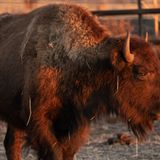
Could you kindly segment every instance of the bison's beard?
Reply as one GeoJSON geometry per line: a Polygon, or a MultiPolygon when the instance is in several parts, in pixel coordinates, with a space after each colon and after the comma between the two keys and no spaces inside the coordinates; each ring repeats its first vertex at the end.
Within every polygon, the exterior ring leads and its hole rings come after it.
{"type": "MultiPolygon", "coordinates": [[[[153,124],[154,120],[156,120],[155,116],[152,115],[150,109],[149,111],[150,107],[148,105],[145,111],[144,109],[143,111],[144,107],[130,106],[128,105],[124,106],[124,105],[120,107],[120,109],[119,114],[122,119],[128,124],[128,127],[140,141],[145,140],[147,137],[148,133],[152,131],[153,129],[153,124]]],[[[154,108],[152,107],[151,107],[152,109],[154,108]]]]}
{"type": "Polygon", "coordinates": [[[134,134],[138,139],[140,141],[145,140],[149,132],[153,130],[153,121],[149,119],[148,120],[137,123],[134,123],[134,120],[133,122],[129,121],[126,123],[128,123],[128,127],[134,134]]]}
{"type": "Polygon", "coordinates": [[[122,83],[121,83],[118,91],[114,96],[114,102],[116,101],[118,115],[127,123],[129,128],[139,140],[145,140],[149,132],[153,130],[153,123],[156,118],[155,119],[157,112],[158,114],[158,109],[160,105],[160,99],[158,90],[152,89],[152,86],[148,86],[148,88],[146,84],[146,91],[143,87],[139,86],[137,88],[133,87],[131,83],[126,80],[122,83]],[[124,87],[128,85],[128,88],[124,87]]]}
{"type": "Polygon", "coordinates": [[[154,121],[159,120],[160,120],[160,115],[159,111],[156,110],[156,105],[152,106],[154,107],[147,107],[149,108],[147,109],[152,108],[152,110],[147,110],[149,111],[143,112],[143,113],[138,110],[135,112],[131,114],[133,115],[126,114],[125,117],[125,122],[126,120],[128,124],[128,128],[131,129],[135,136],[140,140],[145,140],[149,132],[153,130],[153,125],[154,121]],[[127,118],[128,116],[132,117],[131,119],[127,118]]]}

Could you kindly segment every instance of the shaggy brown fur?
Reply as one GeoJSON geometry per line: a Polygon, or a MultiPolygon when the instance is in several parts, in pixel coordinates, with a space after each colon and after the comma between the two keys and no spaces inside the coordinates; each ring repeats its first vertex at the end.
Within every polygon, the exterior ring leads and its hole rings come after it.
{"type": "MultiPolygon", "coordinates": [[[[152,130],[152,125],[156,117],[159,110],[160,96],[160,65],[157,57],[153,50],[151,45],[136,37],[131,37],[131,52],[135,57],[133,63],[128,63],[123,55],[125,43],[125,37],[109,37],[105,31],[90,13],[75,5],[61,5],[52,5],[38,9],[28,14],[22,15],[15,15],[13,19],[6,23],[2,21],[3,25],[0,29],[0,35],[1,39],[0,44],[0,95],[1,99],[0,104],[0,116],[13,127],[25,131],[30,140],[31,144],[37,149],[39,157],[46,160],[73,160],[74,155],[82,144],[84,143],[89,133],[89,127],[92,120],[102,116],[108,116],[113,113],[119,115],[128,125],[133,131],[138,138],[144,138],[149,130],[152,130]],[[26,125],[30,114],[29,105],[32,110],[31,118],[27,127],[26,125]],[[119,87],[117,91],[117,80],[119,77],[119,87]]],[[[5,145],[8,151],[9,138],[6,137],[5,145]]],[[[9,157],[14,153],[7,152],[9,157]]],[[[10,158],[12,160],[20,160],[16,159],[10,158]]]]}

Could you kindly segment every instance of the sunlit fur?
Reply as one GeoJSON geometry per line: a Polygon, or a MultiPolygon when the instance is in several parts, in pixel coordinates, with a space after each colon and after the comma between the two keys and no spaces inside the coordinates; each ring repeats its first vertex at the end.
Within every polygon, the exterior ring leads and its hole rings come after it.
{"type": "MultiPolygon", "coordinates": [[[[158,58],[154,52],[151,45],[145,42],[140,38],[132,36],[130,49],[135,58],[133,63],[128,63],[123,55],[125,40],[125,36],[115,37],[110,37],[105,30],[91,14],[80,7],[72,5],[50,5],[36,10],[30,13],[22,15],[16,15],[8,22],[4,23],[0,30],[0,35],[1,39],[0,46],[0,96],[2,100],[0,102],[0,115],[11,125],[25,131],[32,146],[37,149],[39,157],[48,160],[72,160],[79,148],[85,141],[89,133],[90,123],[95,119],[115,114],[121,117],[128,125],[139,139],[145,138],[148,131],[152,130],[152,125],[159,110],[160,96],[160,67],[158,58]],[[29,100],[31,100],[32,113],[29,125],[25,127],[30,113],[29,108],[29,100]]],[[[8,140],[5,140],[6,145],[8,140]]]]}

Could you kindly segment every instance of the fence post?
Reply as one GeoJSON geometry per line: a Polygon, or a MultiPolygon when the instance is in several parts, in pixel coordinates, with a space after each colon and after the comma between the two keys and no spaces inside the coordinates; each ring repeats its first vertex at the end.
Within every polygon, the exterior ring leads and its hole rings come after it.
{"type": "MultiPolygon", "coordinates": [[[[155,39],[158,39],[159,33],[159,16],[158,15],[154,15],[154,29],[155,35],[155,39]]],[[[157,7],[158,3],[158,1],[157,0],[153,0],[154,7],[157,7]]]]}
{"type": "Polygon", "coordinates": [[[142,5],[141,0],[139,0],[137,1],[138,7],[138,12],[139,10],[138,17],[138,22],[139,32],[138,30],[139,36],[142,36],[142,12],[141,14],[142,5]]]}

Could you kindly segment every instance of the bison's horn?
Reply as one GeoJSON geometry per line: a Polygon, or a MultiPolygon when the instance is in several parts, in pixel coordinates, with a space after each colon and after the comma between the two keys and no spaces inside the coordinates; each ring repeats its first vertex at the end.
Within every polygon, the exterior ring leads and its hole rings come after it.
{"type": "Polygon", "coordinates": [[[149,35],[147,31],[145,37],[145,42],[148,42],[149,35]]]}
{"type": "Polygon", "coordinates": [[[124,46],[124,52],[123,50],[125,60],[129,63],[132,63],[134,59],[134,55],[132,53],[131,55],[130,48],[130,34],[131,33],[127,32],[127,35],[124,46]]]}

